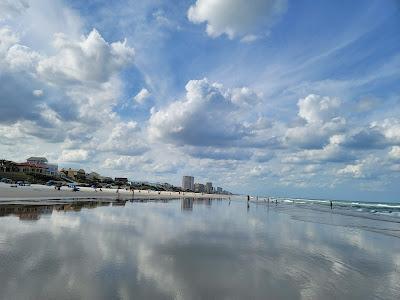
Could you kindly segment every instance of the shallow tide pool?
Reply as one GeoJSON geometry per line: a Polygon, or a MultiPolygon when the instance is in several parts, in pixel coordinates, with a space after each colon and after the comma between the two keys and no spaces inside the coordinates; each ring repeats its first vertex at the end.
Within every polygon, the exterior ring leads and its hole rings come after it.
{"type": "Polygon", "coordinates": [[[315,210],[288,204],[252,204],[248,208],[245,201],[183,199],[157,202],[128,202],[124,205],[98,204],[79,205],[18,207],[12,206],[3,207],[0,219],[0,299],[377,299],[400,299],[400,239],[396,234],[400,229],[400,224],[389,222],[336,214],[328,210],[315,210]]]}

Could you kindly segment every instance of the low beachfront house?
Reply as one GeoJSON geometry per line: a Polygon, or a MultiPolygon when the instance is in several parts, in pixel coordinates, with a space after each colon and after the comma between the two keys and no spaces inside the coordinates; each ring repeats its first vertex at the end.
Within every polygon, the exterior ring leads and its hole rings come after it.
{"type": "Polygon", "coordinates": [[[40,167],[44,169],[44,173],[43,174],[51,176],[57,176],[58,174],[58,165],[56,164],[48,163],[48,162],[47,158],[43,157],[29,157],[26,162],[26,163],[31,165],[40,167]]]}
{"type": "Polygon", "coordinates": [[[15,162],[2,159],[1,161],[0,159],[0,173],[12,173],[19,172],[19,168],[18,167],[16,162],[15,164],[15,162]]]}
{"type": "Polygon", "coordinates": [[[77,180],[78,170],[69,168],[68,169],[62,168],[60,172],[61,172],[67,176],[68,177],[75,180],[76,178],[77,180]]]}
{"type": "Polygon", "coordinates": [[[28,163],[35,165],[47,165],[48,161],[45,157],[30,157],[25,161],[28,163]]]}
{"type": "Polygon", "coordinates": [[[103,177],[99,174],[95,172],[92,172],[86,175],[86,179],[90,180],[91,181],[100,181],[102,178],[103,177]]]}
{"type": "Polygon", "coordinates": [[[128,183],[128,178],[119,177],[115,177],[115,183],[118,185],[127,185],[128,183]]]}
{"type": "Polygon", "coordinates": [[[29,174],[41,174],[45,175],[46,173],[46,167],[41,165],[25,162],[26,163],[18,163],[17,166],[18,168],[20,173],[29,174]]]}

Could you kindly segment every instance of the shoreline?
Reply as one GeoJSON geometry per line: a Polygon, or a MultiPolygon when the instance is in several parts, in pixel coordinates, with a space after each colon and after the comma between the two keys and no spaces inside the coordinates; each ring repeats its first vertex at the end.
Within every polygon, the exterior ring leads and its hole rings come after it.
{"type": "Polygon", "coordinates": [[[124,189],[119,189],[118,193],[116,188],[109,189],[95,190],[89,187],[80,187],[80,191],[73,192],[71,188],[63,187],[59,190],[53,189],[55,187],[35,184],[28,186],[9,187],[10,185],[0,183],[0,204],[18,201],[24,202],[25,201],[71,201],[98,200],[113,201],[139,199],[167,199],[190,198],[207,198],[218,199],[231,197],[231,195],[215,194],[203,194],[191,192],[180,193],[176,192],[162,191],[140,190],[128,191],[124,189]]]}

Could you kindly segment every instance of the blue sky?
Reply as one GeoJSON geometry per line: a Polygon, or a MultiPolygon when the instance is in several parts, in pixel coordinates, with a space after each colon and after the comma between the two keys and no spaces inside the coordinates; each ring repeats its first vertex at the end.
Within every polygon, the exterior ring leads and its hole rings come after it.
{"type": "Polygon", "coordinates": [[[21,161],[31,155],[44,155],[61,166],[80,166],[106,175],[127,176],[136,180],[166,181],[179,185],[181,175],[192,174],[199,181],[211,181],[235,192],[271,195],[390,201],[399,200],[400,158],[400,37],[400,5],[398,1],[326,1],[246,0],[128,1],[0,0],[0,157],[21,161]]]}

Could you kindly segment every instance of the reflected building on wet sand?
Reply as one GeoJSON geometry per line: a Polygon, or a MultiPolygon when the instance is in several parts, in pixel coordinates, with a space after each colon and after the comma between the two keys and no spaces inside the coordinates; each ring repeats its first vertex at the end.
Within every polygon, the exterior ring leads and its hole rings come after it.
{"type": "Polygon", "coordinates": [[[53,206],[49,205],[27,205],[29,206],[23,205],[0,205],[0,217],[4,217],[6,216],[13,215],[18,216],[20,220],[28,220],[34,221],[39,220],[41,215],[44,214],[52,214],[53,208],[53,206]]]}
{"type": "Polygon", "coordinates": [[[212,203],[212,199],[208,198],[201,199],[197,198],[185,198],[181,199],[181,210],[184,211],[192,211],[193,209],[194,204],[199,205],[204,205],[208,207],[211,207],[212,203]]]}
{"type": "Polygon", "coordinates": [[[89,209],[91,208],[95,208],[99,206],[108,206],[110,202],[104,201],[84,201],[80,202],[77,202],[65,204],[47,205],[35,205],[13,204],[0,204],[0,217],[12,216],[13,215],[19,217],[20,220],[26,220],[35,221],[40,219],[41,215],[51,215],[54,210],[60,212],[79,211],[83,208],[89,209]]]}
{"type": "Polygon", "coordinates": [[[183,198],[181,201],[181,207],[182,211],[192,211],[193,209],[193,199],[191,198],[183,198]]]}

